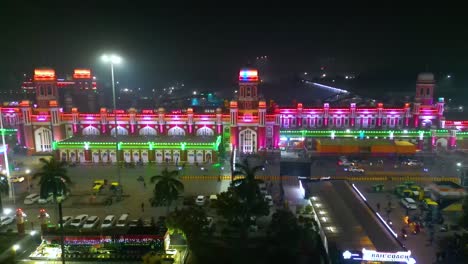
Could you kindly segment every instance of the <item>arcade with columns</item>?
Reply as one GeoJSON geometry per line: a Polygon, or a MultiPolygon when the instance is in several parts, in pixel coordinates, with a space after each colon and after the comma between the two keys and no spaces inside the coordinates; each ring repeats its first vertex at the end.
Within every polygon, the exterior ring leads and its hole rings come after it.
{"type": "Polygon", "coordinates": [[[420,150],[432,150],[437,147],[456,149],[468,134],[468,120],[444,120],[444,99],[440,98],[433,103],[433,95],[435,84],[434,76],[429,73],[419,74],[417,80],[415,102],[398,107],[385,107],[381,102],[375,107],[358,107],[353,103],[346,107],[331,107],[327,102],[321,107],[307,107],[299,102],[293,109],[269,105],[258,97],[259,73],[255,68],[242,68],[239,72],[239,87],[238,98],[229,102],[229,109],[218,108],[214,114],[196,113],[190,108],[181,110],[176,114],[166,112],[165,108],[147,109],[109,110],[101,107],[99,112],[82,112],[76,107],[71,107],[71,111],[66,111],[58,102],[55,73],[51,71],[35,71],[36,76],[29,86],[37,89],[37,107],[30,101],[23,101],[16,107],[1,107],[1,113],[5,129],[16,129],[16,141],[27,148],[29,153],[44,152],[55,152],[58,158],[68,162],[93,163],[111,163],[116,161],[116,154],[125,162],[188,163],[206,163],[217,162],[219,150],[234,150],[245,153],[251,153],[276,149],[291,141],[302,141],[305,149],[313,150],[311,140],[319,138],[347,138],[361,140],[380,138],[384,140],[406,139],[415,142],[420,150]]]}

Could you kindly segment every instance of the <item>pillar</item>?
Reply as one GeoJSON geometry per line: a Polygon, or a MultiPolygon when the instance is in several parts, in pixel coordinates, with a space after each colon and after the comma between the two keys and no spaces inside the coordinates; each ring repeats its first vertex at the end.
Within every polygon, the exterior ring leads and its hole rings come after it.
{"type": "Polygon", "coordinates": [[[21,118],[22,118],[21,122],[23,130],[22,132],[23,136],[23,140],[22,141],[27,148],[28,149],[28,153],[30,153],[35,149],[34,140],[34,136],[32,124],[31,119],[32,109],[29,101],[25,100],[27,101],[23,101],[20,103],[21,113],[21,118]]]}
{"type": "Polygon", "coordinates": [[[456,129],[451,129],[453,130],[449,130],[449,143],[448,145],[449,149],[455,149],[456,147],[457,141],[456,137],[457,131],[456,129]]]}
{"type": "Polygon", "coordinates": [[[436,135],[436,130],[432,129],[430,131],[431,133],[431,135],[430,148],[432,152],[436,147],[437,138],[436,135]]]}
{"type": "Polygon", "coordinates": [[[298,128],[302,127],[302,119],[303,105],[302,103],[298,103],[297,105],[296,116],[296,122],[298,128]]]}
{"type": "Polygon", "coordinates": [[[158,118],[159,130],[159,134],[164,135],[165,131],[165,109],[161,107],[161,108],[158,109],[158,118]]]}
{"type": "Polygon", "coordinates": [[[188,121],[187,119],[188,130],[188,134],[191,135],[193,134],[193,123],[194,125],[193,116],[193,108],[188,108],[187,111],[187,115],[188,121]]]}
{"type": "Polygon", "coordinates": [[[418,103],[414,103],[413,114],[413,126],[414,128],[418,128],[419,126],[419,122],[420,106],[422,104],[418,103]]]}
{"type": "Polygon", "coordinates": [[[131,135],[135,135],[137,133],[136,128],[136,110],[135,108],[131,108],[128,110],[129,116],[129,123],[130,129],[129,134],[131,135]]]}
{"type": "Polygon", "coordinates": [[[329,113],[329,103],[324,103],[323,110],[323,127],[327,128],[329,124],[328,125],[329,113]]]}
{"type": "Polygon", "coordinates": [[[274,148],[278,148],[279,147],[280,139],[280,131],[281,119],[280,110],[277,108],[275,108],[275,123],[273,126],[273,146],[274,148]]]}
{"type": "MultiPolygon", "coordinates": [[[[262,100],[263,101],[259,101],[258,110],[259,121],[257,131],[257,150],[266,147],[266,130],[265,126],[266,118],[266,102],[262,100]]],[[[298,126],[301,124],[297,122],[298,126]]]]}
{"type": "Polygon", "coordinates": [[[234,148],[238,146],[238,135],[239,133],[237,125],[238,110],[238,106],[237,101],[231,101],[230,104],[230,118],[231,132],[231,136],[230,141],[233,147],[234,148]]]}
{"type": "Polygon", "coordinates": [[[381,128],[382,127],[382,123],[383,107],[383,103],[378,103],[377,108],[377,120],[376,124],[378,128],[381,128]]]}
{"type": "Polygon", "coordinates": [[[217,108],[216,111],[216,132],[218,135],[222,135],[223,131],[222,120],[222,110],[221,108],[217,108]]]}
{"type": "Polygon", "coordinates": [[[351,127],[355,127],[356,110],[356,105],[355,103],[351,103],[350,106],[350,125],[351,127]]]}
{"type": "Polygon", "coordinates": [[[108,121],[107,120],[107,109],[105,108],[101,108],[100,111],[100,116],[101,130],[101,134],[104,135],[106,134],[107,130],[108,121]]]}

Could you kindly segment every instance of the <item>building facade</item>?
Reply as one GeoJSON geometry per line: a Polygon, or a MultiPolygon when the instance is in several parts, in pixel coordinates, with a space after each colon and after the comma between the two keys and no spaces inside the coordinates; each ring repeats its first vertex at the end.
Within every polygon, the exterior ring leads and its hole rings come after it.
{"type": "MultiPolygon", "coordinates": [[[[27,148],[30,153],[55,151],[60,159],[71,162],[111,163],[116,161],[116,155],[125,162],[190,163],[216,162],[221,149],[230,149],[245,153],[252,153],[277,148],[294,141],[302,142],[304,148],[313,150],[312,141],[318,138],[353,138],[362,140],[380,138],[384,140],[407,139],[414,141],[420,150],[430,150],[438,147],[455,149],[459,143],[464,146],[464,137],[468,135],[468,120],[453,121],[444,119],[444,98],[439,98],[434,104],[433,97],[435,83],[434,76],[429,73],[421,73],[417,78],[415,102],[398,107],[387,107],[380,103],[375,107],[361,108],[352,103],[347,107],[332,107],[327,103],[318,108],[309,108],[300,103],[293,108],[269,106],[258,95],[259,79],[258,70],[251,68],[244,68],[239,71],[238,99],[229,102],[228,109],[217,108],[215,113],[195,113],[191,107],[175,113],[166,112],[165,108],[149,109],[110,110],[103,108],[95,112],[91,111],[83,112],[77,107],[71,107],[70,111],[60,105],[57,91],[62,83],[55,78],[55,71],[48,69],[36,69],[34,78],[35,82],[37,108],[25,100],[16,107],[2,108],[1,111],[5,126],[10,129],[17,129],[17,142],[27,148]]],[[[87,87],[93,89],[93,84],[90,71],[75,70],[74,80],[84,80],[73,85],[81,85],[87,82],[87,87]]]]}

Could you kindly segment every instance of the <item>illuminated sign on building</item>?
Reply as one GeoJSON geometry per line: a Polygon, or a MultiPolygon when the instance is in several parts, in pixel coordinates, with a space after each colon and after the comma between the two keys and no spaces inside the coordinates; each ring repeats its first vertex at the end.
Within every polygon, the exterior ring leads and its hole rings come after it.
{"type": "Polygon", "coordinates": [[[89,69],[75,69],[74,71],[73,78],[76,79],[91,79],[91,70],[89,69]]]}
{"type": "Polygon", "coordinates": [[[373,250],[368,250],[363,247],[362,252],[351,252],[347,250],[342,254],[344,259],[361,260],[371,261],[396,262],[405,262],[409,264],[414,264],[416,263],[415,259],[411,257],[411,251],[387,252],[380,252],[373,250]]]}
{"type": "Polygon", "coordinates": [[[34,81],[54,81],[56,77],[55,74],[55,70],[51,69],[35,69],[34,72],[34,81]]]}
{"type": "Polygon", "coordinates": [[[258,71],[254,69],[242,69],[239,73],[239,80],[242,81],[258,81],[258,71]]]}

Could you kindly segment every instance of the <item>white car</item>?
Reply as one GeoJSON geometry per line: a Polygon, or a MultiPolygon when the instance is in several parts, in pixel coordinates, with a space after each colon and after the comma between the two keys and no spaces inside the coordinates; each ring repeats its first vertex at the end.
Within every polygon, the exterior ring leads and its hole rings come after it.
{"type": "Polygon", "coordinates": [[[273,206],[273,199],[271,195],[265,195],[265,200],[268,204],[269,206],[273,206]]]}
{"type": "Polygon", "coordinates": [[[0,226],[4,226],[12,224],[14,222],[15,218],[14,216],[3,216],[5,217],[0,217],[0,226]]]}
{"type": "Polygon", "coordinates": [[[130,221],[128,225],[130,227],[137,227],[142,220],[143,219],[134,219],[130,221]]]}
{"type": "Polygon", "coordinates": [[[84,214],[76,216],[72,221],[71,220],[70,226],[79,228],[80,227],[82,226],[87,219],[88,217],[88,215],[84,214]]]}
{"type": "Polygon", "coordinates": [[[345,168],[345,172],[346,171],[354,173],[364,173],[365,171],[364,169],[352,166],[348,168],[345,168]]]}
{"type": "Polygon", "coordinates": [[[415,160],[409,160],[406,164],[409,166],[423,166],[423,162],[415,160]]]}
{"type": "Polygon", "coordinates": [[[90,216],[85,222],[83,226],[83,228],[87,229],[91,229],[96,227],[99,223],[100,221],[99,217],[95,216],[90,216]]]}
{"type": "Polygon", "coordinates": [[[36,193],[32,193],[34,194],[31,194],[25,197],[24,204],[26,205],[30,205],[35,203],[40,199],[40,195],[36,193]]]}
{"type": "Polygon", "coordinates": [[[205,196],[201,195],[197,196],[197,197],[195,201],[196,205],[202,206],[204,205],[206,200],[205,196]]]}
{"type": "Polygon", "coordinates": [[[61,223],[62,223],[64,227],[70,224],[73,219],[73,217],[71,216],[63,216],[62,219],[61,223]]]}
{"type": "Polygon", "coordinates": [[[408,209],[415,210],[418,208],[416,202],[411,198],[402,198],[401,201],[402,205],[406,208],[408,209]]]}
{"type": "Polygon", "coordinates": [[[107,228],[111,227],[115,224],[116,220],[116,217],[113,215],[109,215],[105,217],[101,225],[101,228],[107,228]]]}
{"type": "Polygon", "coordinates": [[[129,215],[130,214],[122,214],[119,218],[116,224],[116,227],[125,227],[127,224],[128,219],[129,215]]]}

